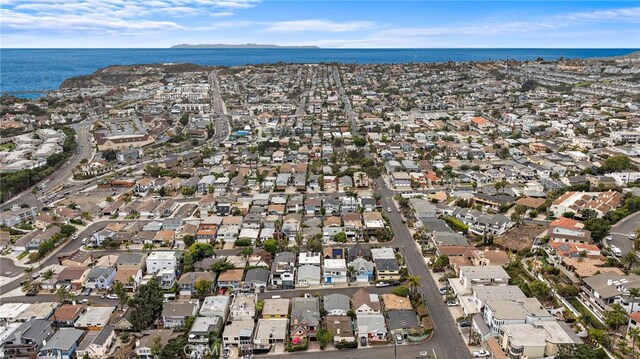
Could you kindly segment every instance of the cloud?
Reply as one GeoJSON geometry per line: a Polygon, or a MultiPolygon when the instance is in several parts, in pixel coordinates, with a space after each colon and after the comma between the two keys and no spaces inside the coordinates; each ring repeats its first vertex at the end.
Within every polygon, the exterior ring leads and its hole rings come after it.
{"type": "Polygon", "coordinates": [[[312,19],[308,20],[284,21],[271,23],[267,24],[266,31],[273,32],[350,32],[369,28],[373,26],[373,22],[363,21],[335,22],[330,20],[318,19],[312,19]]]}
{"type": "Polygon", "coordinates": [[[2,19],[0,25],[3,30],[10,30],[28,32],[47,30],[55,32],[66,33],[76,31],[87,31],[93,33],[111,34],[115,31],[121,31],[130,32],[152,30],[157,31],[196,28],[196,24],[183,22],[183,18],[217,18],[233,16],[235,9],[246,9],[257,5],[261,0],[151,0],[147,1],[133,0],[31,0],[21,1],[1,0],[3,4],[1,11],[2,19]]]}

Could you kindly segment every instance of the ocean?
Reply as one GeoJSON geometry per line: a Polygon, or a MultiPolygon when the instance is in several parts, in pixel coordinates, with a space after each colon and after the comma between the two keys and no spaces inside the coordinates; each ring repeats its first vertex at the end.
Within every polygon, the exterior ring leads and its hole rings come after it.
{"type": "Polygon", "coordinates": [[[297,63],[337,62],[344,63],[398,63],[419,62],[482,61],[507,59],[518,60],[531,60],[541,57],[548,61],[562,57],[575,58],[608,57],[626,55],[639,49],[0,49],[0,91],[14,93],[22,97],[36,97],[41,95],[38,91],[57,89],[64,79],[76,76],[90,74],[98,69],[112,65],[123,65],[174,62],[188,62],[203,65],[214,65],[227,66],[284,62],[297,63]]]}

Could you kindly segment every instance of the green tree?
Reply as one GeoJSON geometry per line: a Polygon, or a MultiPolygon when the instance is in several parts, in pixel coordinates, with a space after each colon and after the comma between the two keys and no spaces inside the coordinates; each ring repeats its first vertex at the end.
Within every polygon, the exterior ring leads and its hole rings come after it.
{"type": "Polygon", "coordinates": [[[411,291],[414,297],[417,293],[417,289],[421,287],[422,287],[421,278],[420,276],[408,276],[406,280],[407,281],[407,285],[411,291]]]}
{"type": "Polygon", "coordinates": [[[188,124],[189,120],[189,115],[190,114],[186,113],[182,115],[179,121],[179,122],[182,126],[186,126],[188,124]]]}
{"type": "Polygon", "coordinates": [[[183,237],[183,241],[186,248],[188,248],[192,246],[195,242],[195,237],[192,235],[188,234],[184,236],[183,237]]]}
{"type": "Polygon", "coordinates": [[[264,249],[269,252],[273,254],[275,254],[278,248],[278,241],[272,238],[264,241],[263,246],[264,249]]]}
{"type": "Polygon", "coordinates": [[[616,155],[606,159],[604,165],[600,169],[601,172],[604,173],[618,172],[634,168],[629,157],[625,155],[616,155]]]}
{"type": "Polygon", "coordinates": [[[597,349],[585,344],[563,344],[558,346],[558,352],[555,357],[557,359],[606,359],[606,354],[601,349],[597,349]]]}
{"type": "Polygon", "coordinates": [[[102,158],[107,161],[115,161],[117,158],[117,153],[116,151],[112,149],[107,149],[109,150],[105,150],[102,154],[102,158]]]}
{"type": "Polygon", "coordinates": [[[551,293],[551,291],[548,285],[543,282],[539,280],[535,280],[529,284],[529,287],[533,295],[540,300],[544,300],[548,299],[551,293]]]}
{"type": "Polygon", "coordinates": [[[211,270],[217,273],[221,273],[235,268],[234,264],[230,262],[227,258],[224,258],[224,259],[217,261],[211,265],[211,270]]]}
{"type": "Polygon", "coordinates": [[[636,267],[640,267],[640,258],[635,251],[630,251],[626,253],[620,258],[620,263],[622,264],[625,269],[630,270],[636,267]]]}
{"type": "Polygon", "coordinates": [[[60,287],[56,292],[56,296],[60,302],[64,302],[73,301],[76,299],[76,295],[65,288],[67,287],[60,287]]]}
{"type": "Polygon", "coordinates": [[[321,238],[313,237],[314,238],[310,238],[307,242],[307,249],[312,252],[322,252],[323,246],[322,240],[321,238]]]}
{"type": "Polygon", "coordinates": [[[53,285],[53,278],[55,274],[54,270],[50,268],[49,269],[45,271],[42,275],[43,280],[47,280],[52,287],[53,285]]]}
{"type": "Polygon", "coordinates": [[[114,295],[115,293],[118,297],[120,303],[121,309],[124,309],[124,306],[128,303],[129,299],[129,297],[125,289],[124,284],[119,281],[116,281],[113,287],[114,295]]]}
{"type": "Polygon", "coordinates": [[[333,236],[333,241],[337,242],[338,243],[346,243],[347,239],[346,233],[344,232],[340,232],[333,236]]]}
{"type": "Polygon", "coordinates": [[[203,278],[199,278],[194,284],[194,288],[199,298],[203,298],[208,294],[210,293],[212,286],[213,282],[203,278]]]}
{"type": "Polygon", "coordinates": [[[595,241],[599,242],[603,239],[608,235],[611,228],[611,224],[607,220],[600,218],[593,218],[584,222],[585,224],[585,229],[591,231],[592,237],[595,241]]]}
{"type": "Polygon", "coordinates": [[[324,350],[327,344],[332,343],[333,341],[333,334],[328,330],[324,328],[320,328],[317,332],[316,336],[322,350],[324,350]]]}
{"type": "Polygon", "coordinates": [[[611,306],[611,309],[607,310],[604,314],[605,322],[611,329],[616,330],[622,325],[627,324],[627,318],[626,311],[618,304],[616,303],[611,306]]]}
{"type": "Polygon", "coordinates": [[[197,242],[189,246],[188,252],[190,253],[194,261],[198,261],[211,256],[215,253],[215,249],[212,244],[206,243],[197,242]]]}
{"type": "Polygon", "coordinates": [[[398,286],[392,290],[392,294],[403,297],[409,297],[410,291],[410,289],[406,286],[398,286]]]}
{"type": "Polygon", "coordinates": [[[152,277],[147,284],[141,285],[134,296],[129,300],[129,306],[131,309],[131,323],[136,331],[141,331],[148,328],[158,317],[162,310],[164,298],[162,289],[158,280],[154,277],[152,277]]]}

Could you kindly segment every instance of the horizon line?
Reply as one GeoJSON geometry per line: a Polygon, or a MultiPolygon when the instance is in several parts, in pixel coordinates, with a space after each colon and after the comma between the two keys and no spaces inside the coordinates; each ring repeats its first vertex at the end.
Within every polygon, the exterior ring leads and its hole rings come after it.
{"type": "Polygon", "coordinates": [[[640,47],[395,47],[354,47],[350,48],[346,47],[320,47],[316,45],[275,45],[280,47],[267,48],[237,47],[242,45],[235,45],[229,44],[230,47],[182,47],[178,48],[174,47],[0,47],[0,50],[218,50],[222,49],[239,50],[485,50],[489,49],[494,50],[640,50],[640,47]],[[310,46],[303,48],[301,46],[310,46]]]}

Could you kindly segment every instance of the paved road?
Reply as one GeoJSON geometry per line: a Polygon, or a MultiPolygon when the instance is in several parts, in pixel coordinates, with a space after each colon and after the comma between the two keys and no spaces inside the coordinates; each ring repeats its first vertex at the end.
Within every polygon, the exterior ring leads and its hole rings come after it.
{"type": "Polygon", "coordinates": [[[0,276],[9,277],[13,277],[18,275],[22,273],[24,269],[24,268],[16,266],[12,260],[8,258],[4,257],[0,257],[0,276]]]}
{"type": "Polygon", "coordinates": [[[83,158],[90,159],[92,152],[92,137],[90,131],[94,120],[88,120],[72,125],[76,132],[76,137],[78,145],[78,153],[74,153],[67,163],[57,170],[53,175],[49,177],[43,189],[37,191],[37,197],[31,192],[32,188],[27,189],[3,204],[0,208],[3,211],[15,204],[27,204],[33,208],[37,208],[41,205],[41,201],[43,197],[52,193],[57,189],[62,186],[69,183],[69,179],[72,177],[74,168],[78,165],[83,158]]]}
{"type": "Polygon", "coordinates": [[[216,72],[212,72],[210,76],[211,97],[213,112],[221,118],[221,121],[215,121],[215,132],[212,140],[221,142],[227,139],[230,134],[230,124],[225,105],[220,93],[219,81],[216,72]]]}
{"type": "Polygon", "coordinates": [[[624,253],[634,250],[633,245],[633,240],[629,239],[629,235],[634,234],[635,230],[640,227],[640,212],[636,212],[628,216],[619,222],[611,228],[610,234],[613,240],[608,243],[615,245],[624,253]]]}
{"type": "Polygon", "coordinates": [[[412,359],[418,357],[422,351],[428,352],[432,359],[451,359],[466,358],[466,356],[459,356],[455,354],[445,353],[439,354],[431,342],[423,344],[405,344],[395,347],[390,345],[386,345],[381,347],[368,347],[346,350],[319,351],[311,352],[299,352],[279,355],[257,356],[255,358],[275,358],[282,359],[286,358],[291,359],[296,358],[299,356],[305,359],[325,359],[330,356],[333,359],[412,359]]]}
{"type": "Polygon", "coordinates": [[[422,256],[406,226],[402,221],[401,216],[397,211],[392,200],[394,192],[386,187],[383,180],[379,178],[376,181],[376,192],[382,195],[381,201],[384,208],[391,207],[395,209],[391,213],[387,213],[396,239],[395,246],[399,246],[406,259],[407,266],[410,274],[421,277],[422,288],[419,290],[425,299],[434,323],[434,334],[429,343],[435,351],[439,358],[470,358],[471,355],[455,324],[455,318],[452,317],[439,292],[439,288],[431,276],[422,256]]]}

